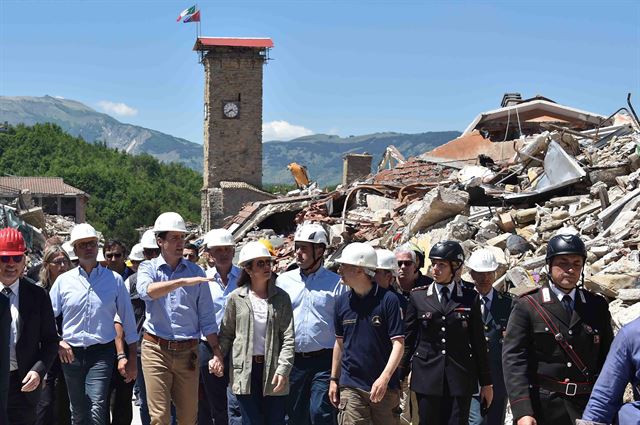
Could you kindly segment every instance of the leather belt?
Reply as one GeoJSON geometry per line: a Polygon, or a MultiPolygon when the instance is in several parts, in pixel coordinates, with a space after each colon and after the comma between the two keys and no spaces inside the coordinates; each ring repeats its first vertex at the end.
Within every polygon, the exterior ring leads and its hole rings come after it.
{"type": "Polygon", "coordinates": [[[259,364],[263,364],[265,361],[265,356],[263,355],[254,355],[252,359],[253,359],[253,362],[259,364]]]}
{"type": "Polygon", "coordinates": [[[538,375],[541,388],[551,392],[560,393],[569,396],[582,395],[591,394],[594,384],[586,382],[578,382],[558,381],[550,377],[542,375],[538,375]]]}
{"type": "Polygon", "coordinates": [[[189,349],[196,346],[199,340],[197,339],[179,340],[181,341],[172,340],[168,340],[149,333],[144,333],[143,339],[154,343],[159,345],[161,348],[173,351],[180,351],[189,349]]]}
{"type": "Polygon", "coordinates": [[[332,349],[322,349],[316,351],[301,353],[303,352],[296,352],[295,355],[296,358],[309,358],[318,357],[327,354],[332,353],[332,349]]]}

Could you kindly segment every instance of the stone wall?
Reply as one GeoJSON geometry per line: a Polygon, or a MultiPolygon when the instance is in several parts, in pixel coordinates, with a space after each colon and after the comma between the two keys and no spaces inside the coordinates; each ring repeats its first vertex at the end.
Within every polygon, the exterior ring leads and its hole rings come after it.
{"type": "Polygon", "coordinates": [[[230,182],[222,181],[219,188],[202,189],[202,225],[204,232],[214,228],[223,226],[225,217],[233,216],[238,213],[243,205],[247,203],[274,199],[276,196],[260,190],[253,186],[243,182],[230,182]]]}

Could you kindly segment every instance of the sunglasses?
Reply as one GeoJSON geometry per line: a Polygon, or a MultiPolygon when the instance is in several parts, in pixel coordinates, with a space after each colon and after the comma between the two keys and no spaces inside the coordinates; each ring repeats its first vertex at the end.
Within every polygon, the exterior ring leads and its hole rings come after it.
{"type": "Polygon", "coordinates": [[[3,263],[9,263],[12,259],[14,263],[18,263],[22,261],[24,257],[24,255],[12,255],[14,256],[2,255],[4,256],[0,256],[0,261],[3,263]]]}
{"type": "Polygon", "coordinates": [[[51,264],[60,266],[64,265],[68,265],[71,263],[67,260],[55,260],[57,261],[52,261],[48,263],[51,264]]]}
{"type": "Polygon", "coordinates": [[[271,267],[272,263],[272,261],[270,260],[258,260],[254,262],[255,265],[260,268],[263,268],[267,266],[271,267]]]}
{"type": "Polygon", "coordinates": [[[86,249],[95,247],[98,245],[97,241],[89,241],[87,242],[83,242],[77,243],[76,242],[75,247],[82,249],[86,249]]]}
{"type": "Polygon", "coordinates": [[[194,254],[185,254],[184,253],[183,258],[194,258],[197,256],[194,254]]]}
{"type": "Polygon", "coordinates": [[[402,260],[397,262],[399,267],[406,266],[410,266],[414,264],[414,262],[409,260],[406,260],[402,261],[402,260]]]}
{"type": "Polygon", "coordinates": [[[106,253],[105,256],[105,258],[121,258],[123,254],[121,253],[106,253]]]}

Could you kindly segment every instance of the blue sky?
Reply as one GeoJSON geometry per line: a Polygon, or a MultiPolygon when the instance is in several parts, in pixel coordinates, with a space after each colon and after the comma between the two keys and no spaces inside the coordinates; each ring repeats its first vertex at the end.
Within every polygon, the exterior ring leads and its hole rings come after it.
{"type": "MultiPolygon", "coordinates": [[[[626,92],[633,92],[636,109],[640,111],[640,2],[636,1],[484,1],[296,1],[236,0],[226,2],[201,0],[202,36],[269,36],[276,42],[264,74],[264,105],[265,139],[283,139],[311,133],[330,133],[344,136],[386,131],[413,133],[440,130],[462,130],[479,112],[497,108],[505,91],[517,91],[528,97],[540,94],[567,105],[607,115],[626,104],[626,92]]],[[[69,1],[0,0],[0,96],[59,96],[77,100],[126,122],[152,128],[202,144],[203,69],[192,49],[195,39],[195,24],[175,23],[179,12],[193,4],[189,1],[95,0],[69,1]]]]}

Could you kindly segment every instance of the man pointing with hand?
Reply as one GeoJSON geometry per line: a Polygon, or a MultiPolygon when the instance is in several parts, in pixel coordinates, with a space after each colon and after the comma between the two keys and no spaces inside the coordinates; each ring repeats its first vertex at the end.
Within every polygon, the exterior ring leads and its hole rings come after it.
{"type": "Polygon", "coordinates": [[[201,334],[205,336],[219,362],[210,361],[210,371],[222,377],[222,357],[217,337],[218,325],[215,318],[213,300],[206,284],[209,280],[199,266],[182,258],[186,228],[183,218],[175,212],[165,212],[158,217],[153,228],[161,255],[155,259],[141,263],[138,272],[138,289],[140,296],[146,303],[146,316],[141,353],[142,367],[146,385],[148,405],[152,424],[168,425],[170,420],[170,406],[172,401],[175,406],[178,423],[193,424],[197,423],[198,397],[198,342],[201,334]]]}

